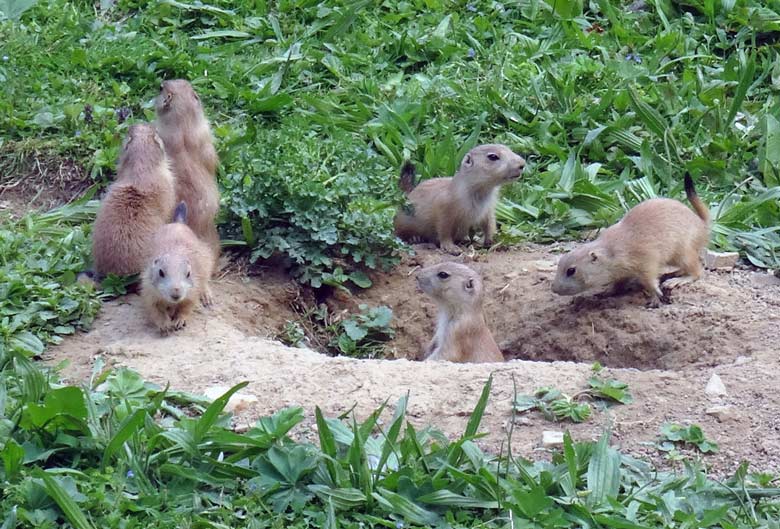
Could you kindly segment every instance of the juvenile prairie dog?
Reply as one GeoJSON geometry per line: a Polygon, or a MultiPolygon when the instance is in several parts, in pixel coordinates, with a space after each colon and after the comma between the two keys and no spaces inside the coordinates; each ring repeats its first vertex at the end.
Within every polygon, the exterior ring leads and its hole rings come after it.
{"type": "Polygon", "coordinates": [[[445,262],[422,269],[416,277],[419,288],[436,302],[438,311],[435,334],[426,351],[426,360],[443,360],[455,362],[502,362],[503,357],[488,328],[482,310],[483,287],[480,275],[465,265],[449,262],[445,262]]]}
{"type": "Polygon", "coordinates": [[[415,167],[407,161],[402,168],[399,186],[406,195],[411,206],[411,211],[399,210],[395,218],[395,232],[401,238],[407,240],[422,240],[436,243],[444,250],[452,254],[461,253],[455,243],[468,237],[470,229],[480,227],[483,233],[485,246],[490,246],[496,231],[495,208],[500,186],[520,177],[526,164],[525,159],[510,150],[507,146],[498,144],[485,144],[471,149],[462,160],[460,168],[453,177],[427,179],[415,186],[415,167]]]}
{"type": "Polygon", "coordinates": [[[708,244],[710,215],[707,207],[697,195],[690,175],[686,173],[684,182],[687,197],[694,209],[695,213],[679,201],[666,198],[657,198],[644,201],[633,208],[616,224],[608,228],[594,241],[581,246],[560,258],[552,290],[555,294],[574,295],[590,291],[605,291],[633,280],[638,281],[649,296],[649,306],[658,307],[662,301],[668,302],[661,289],[660,276],[672,274],[676,276],[664,281],[663,288],[670,289],[695,281],[702,276],[700,253],[708,244]]]}
{"type": "Polygon", "coordinates": [[[142,277],[141,294],[143,307],[150,321],[164,334],[183,328],[192,312],[198,299],[205,306],[211,305],[212,301],[209,280],[213,272],[215,259],[212,249],[193,232],[186,224],[187,210],[186,204],[182,202],[175,209],[174,222],[162,226],[155,234],[152,241],[150,257],[142,277]]]}
{"type": "Polygon", "coordinates": [[[211,247],[217,259],[220,252],[220,243],[215,224],[215,218],[219,209],[219,194],[216,178],[216,169],[218,160],[209,123],[205,115],[200,99],[189,82],[185,80],[169,80],[161,82],[160,91],[155,103],[158,132],[163,141],[176,178],[176,203],[185,202],[188,207],[188,226],[211,247]]]}
{"type": "Polygon", "coordinates": [[[162,141],[151,124],[136,124],[129,128],[118,162],[116,181],[111,185],[102,201],[94,223],[92,252],[95,270],[98,277],[111,273],[119,275],[129,275],[139,273],[143,270],[148,255],[151,239],[157,229],[170,221],[175,205],[175,186],[162,141]]]}

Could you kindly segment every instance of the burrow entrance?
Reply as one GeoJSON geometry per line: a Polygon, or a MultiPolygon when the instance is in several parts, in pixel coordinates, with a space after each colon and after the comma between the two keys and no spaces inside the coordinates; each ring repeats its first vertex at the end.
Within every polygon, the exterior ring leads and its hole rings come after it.
{"type": "MultiPolygon", "coordinates": [[[[770,327],[772,318],[766,307],[780,304],[780,288],[760,294],[777,299],[757,299],[757,291],[749,283],[729,274],[709,273],[697,283],[672,292],[672,303],[656,309],[647,308],[641,291],[614,297],[560,297],[550,291],[550,282],[553,278],[557,256],[550,253],[547,246],[479,254],[465,259],[466,264],[480,271],[486,286],[485,314],[495,338],[506,358],[550,362],[555,361],[598,362],[605,366],[623,368],[677,370],[730,363],[740,356],[749,356],[770,327]]],[[[347,308],[352,303],[386,305],[393,309],[396,338],[390,345],[390,356],[417,359],[433,332],[436,313],[435,305],[414,290],[414,274],[417,268],[451,258],[434,249],[416,247],[416,255],[407,259],[391,273],[376,275],[373,288],[357,294],[352,302],[333,302],[337,308],[347,308]]]]}

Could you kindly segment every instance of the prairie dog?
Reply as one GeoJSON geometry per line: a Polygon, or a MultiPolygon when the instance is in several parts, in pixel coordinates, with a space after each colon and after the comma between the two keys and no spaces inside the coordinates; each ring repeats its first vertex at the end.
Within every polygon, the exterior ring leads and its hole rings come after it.
{"type": "Polygon", "coordinates": [[[162,226],[155,234],[152,241],[150,256],[142,277],[141,294],[143,307],[150,321],[164,334],[184,328],[198,298],[205,307],[211,305],[212,299],[208,282],[213,272],[215,261],[214,255],[210,247],[196,236],[186,223],[187,209],[186,204],[182,202],[175,209],[174,222],[162,226]]]}
{"type": "Polygon", "coordinates": [[[701,277],[703,271],[699,253],[708,245],[710,215],[707,207],[697,195],[690,174],[685,174],[685,189],[687,197],[693,207],[693,211],[677,200],[665,198],[657,198],[644,201],[633,208],[616,224],[605,230],[595,241],[585,244],[560,258],[552,289],[554,293],[562,295],[574,295],[589,291],[602,291],[632,280],[638,280],[649,296],[649,305],[655,307],[660,305],[661,301],[668,302],[661,289],[658,278],[669,273],[676,275],[662,284],[667,290],[695,281],[701,277]]]}
{"type": "Polygon", "coordinates": [[[467,237],[471,228],[480,227],[483,233],[485,246],[490,246],[496,231],[495,208],[500,186],[520,177],[526,164],[524,158],[511,151],[507,146],[498,144],[488,144],[475,147],[466,154],[456,174],[452,177],[428,179],[414,186],[414,166],[407,161],[402,169],[399,186],[407,196],[412,208],[409,212],[400,209],[395,218],[395,231],[398,236],[406,240],[419,239],[437,243],[444,250],[452,254],[461,253],[455,243],[467,237]]]}
{"type": "Polygon", "coordinates": [[[416,277],[419,288],[436,302],[438,310],[435,334],[426,351],[426,360],[443,360],[455,362],[502,362],[503,357],[486,324],[482,310],[483,286],[480,276],[467,266],[450,262],[445,262],[422,269],[416,277]]]}
{"type": "Polygon", "coordinates": [[[220,251],[220,243],[215,224],[215,218],[219,209],[219,192],[216,180],[217,154],[213,144],[211,129],[198,96],[189,82],[185,80],[168,80],[161,83],[160,92],[155,102],[157,118],[157,128],[171,162],[176,179],[176,203],[185,202],[188,206],[188,217],[187,224],[198,236],[209,244],[218,259],[220,251]]]}
{"type": "Polygon", "coordinates": [[[118,162],[116,181],[110,186],[97,214],[93,230],[93,245],[92,249],[95,271],[99,277],[107,274],[128,275],[139,273],[143,270],[149,250],[151,239],[157,229],[169,222],[175,205],[175,186],[174,177],[170,170],[163,143],[151,124],[136,124],[129,128],[118,162]]]}

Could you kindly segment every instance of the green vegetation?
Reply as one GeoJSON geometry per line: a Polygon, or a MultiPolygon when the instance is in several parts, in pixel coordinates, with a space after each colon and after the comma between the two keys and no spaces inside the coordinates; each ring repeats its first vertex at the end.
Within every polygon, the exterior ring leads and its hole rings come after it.
{"type": "Polygon", "coordinates": [[[221,411],[238,385],[208,406],[195,398],[151,386],[130,370],[102,372],[99,365],[88,387],[62,386],[19,353],[0,354],[0,462],[0,526],[4,529],[70,527],[77,529],[100,527],[203,528],[410,527],[561,527],[648,528],[682,527],[771,528],[780,515],[780,489],[772,488],[772,477],[748,474],[744,466],[735,477],[721,484],[691,465],[681,476],[662,473],[609,447],[607,434],[599,442],[575,443],[566,435],[564,448],[550,463],[487,455],[475,443],[491,387],[489,380],[462,437],[452,442],[434,429],[417,430],[405,420],[407,397],[399,399],[391,420],[382,425],[383,406],[362,422],[327,419],[316,409],[319,446],[291,441],[286,434],[303,419],[301,409],[286,409],[259,421],[245,434],[235,434],[221,411]]]}
{"type": "Polygon", "coordinates": [[[102,185],[109,177],[128,123],[153,118],[152,99],[162,78],[185,77],[193,80],[212,118],[222,163],[220,181],[224,193],[221,224],[224,237],[249,248],[253,260],[280,254],[302,282],[314,285],[368,285],[364,270],[392,264],[402,248],[392,234],[392,212],[401,199],[395,180],[403,158],[415,159],[423,177],[452,174],[465,150],[478,142],[501,141],[528,155],[532,165],[523,181],[507,188],[499,213],[504,243],[524,239],[543,241],[573,236],[583,227],[600,227],[615,221],[631,204],[657,194],[680,196],[684,170],[691,171],[704,197],[715,206],[714,247],[740,249],[756,266],[777,266],[780,139],[780,59],[772,46],[780,20],[780,2],[740,1],[634,2],[611,0],[564,2],[448,2],[436,0],[398,2],[286,0],[275,5],[264,1],[199,3],[128,1],[92,3],[57,0],[22,11],[31,1],[9,0],[0,7],[13,20],[2,21],[3,58],[0,62],[0,126],[5,133],[0,150],[0,168],[6,169],[30,152],[52,152],[81,162],[102,185]]]}
{"type": "Polygon", "coordinates": [[[671,452],[679,445],[694,447],[702,453],[716,452],[718,449],[718,444],[707,438],[699,425],[695,425],[684,426],[677,424],[664,424],[661,430],[662,441],[658,448],[664,451],[671,452]]]}
{"type": "Polygon", "coordinates": [[[591,401],[603,407],[615,404],[630,404],[633,400],[626,383],[613,379],[606,379],[600,374],[603,368],[598,362],[592,365],[593,376],[588,381],[588,388],[578,392],[571,396],[554,387],[543,387],[536,389],[533,395],[514,395],[513,408],[516,413],[522,413],[534,410],[541,412],[546,419],[552,421],[558,421],[569,420],[576,423],[585,421],[591,416],[592,410],[591,405],[587,401],[591,401]]]}
{"type": "MultiPolygon", "coordinates": [[[[680,196],[683,171],[690,170],[703,197],[715,206],[714,247],[739,249],[757,266],[777,266],[780,183],[780,57],[773,46],[780,28],[778,0],[662,0],[634,3],[619,0],[498,2],[282,0],[278,2],[82,1],[0,0],[0,185],[25,184],[23,170],[37,154],[44,160],[67,158],[84,167],[100,187],[109,181],[128,124],[154,118],[151,102],[162,78],[187,77],[197,86],[213,123],[221,159],[222,235],[255,259],[281,256],[299,280],[316,287],[369,286],[366,270],[391,265],[404,247],[392,236],[392,215],[401,198],[395,184],[402,159],[414,158],[423,177],[452,174],[465,150],[479,142],[500,141],[527,155],[532,166],[523,181],[506,189],[499,211],[502,242],[555,240],[616,221],[629,205],[656,194],[680,196]]],[[[674,476],[610,449],[607,433],[597,443],[566,442],[551,462],[530,462],[507,454],[487,455],[475,444],[489,393],[489,382],[462,437],[452,442],[434,429],[417,430],[405,420],[407,398],[400,399],[390,422],[381,423],[382,408],[364,421],[327,419],[317,410],[318,446],[291,440],[287,435],[302,419],[301,409],[281,410],[242,435],[232,431],[222,411],[234,389],[214,403],[150,385],[130,370],[96,371],[85,387],[68,386],[30,360],[63,336],[89,325],[98,307],[98,294],[75,278],[89,263],[89,226],[97,205],[86,202],[0,225],[0,528],[340,528],[397,527],[777,528],[780,511],[778,477],[748,473],[746,464],[726,482],[715,482],[693,463],[674,476]]],[[[368,307],[360,314],[327,322],[326,348],[362,355],[390,335],[386,310],[368,307]]],[[[630,398],[623,383],[593,377],[587,393],[622,403],[630,398]]],[[[665,439],[713,449],[699,428],[666,428],[665,439]]],[[[127,283],[114,277],[106,295],[121,293],[127,283]]],[[[291,325],[290,340],[304,336],[291,325]]]]}

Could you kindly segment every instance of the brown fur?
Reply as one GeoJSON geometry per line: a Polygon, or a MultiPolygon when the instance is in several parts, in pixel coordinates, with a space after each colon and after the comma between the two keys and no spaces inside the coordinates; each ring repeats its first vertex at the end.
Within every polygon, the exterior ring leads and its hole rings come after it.
{"type": "Polygon", "coordinates": [[[216,171],[218,160],[209,123],[205,115],[199,98],[190,83],[185,80],[169,80],[162,83],[160,93],[156,100],[157,124],[158,131],[165,145],[177,181],[176,192],[176,202],[185,202],[189,210],[187,223],[199,237],[209,245],[218,259],[220,252],[220,243],[215,224],[215,219],[219,209],[219,192],[216,180],[216,171]]]}
{"type": "Polygon", "coordinates": [[[142,278],[141,296],[144,309],[150,321],[164,334],[185,327],[198,299],[205,306],[211,305],[212,301],[209,279],[213,273],[215,261],[212,249],[204,242],[183,222],[174,222],[161,227],[154,236],[150,256],[142,278]]]}
{"type": "Polygon", "coordinates": [[[423,268],[417,275],[418,287],[436,302],[438,310],[436,332],[426,351],[426,360],[443,360],[455,362],[502,362],[503,357],[486,323],[482,309],[483,287],[481,279],[477,273],[464,265],[448,262],[423,268]]]}
{"type": "Polygon", "coordinates": [[[521,177],[526,161],[504,145],[490,144],[476,147],[465,156],[457,173],[452,177],[428,179],[413,187],[413,166],[404,165],[399,185],[407,195],[412,211],[399,210],[395,218],[395,233],[403,239],[435,242],[446,251],[454,254],[461,253],[455,243],[467,237],[472,228],[480,228],[484,234],[484,246],[490,246],[496,230],[495,209],[500,186],[521,177]]]}
{"type": "Polygon", "coordinates": [[[651,199],[641,203],[630,210],[621,221],[605,230],[595,241],[583,245],[562,257],[559,262],[556,277],[552,285],[553,292],[562,295],[574,295],[590,291],[602,291],[614,289],[630,281],[638,281],[648,294],[650,306],[657,306],[663,301],[668,301],[661,289],[659,281],[662,275],[675,274],[672,278],[665,281],[662,287],[669,289],[698,280],[703,272],[700,254],[709,242],[709,211],[697,195],[690,178],[686,176],[686,191],[696,213],[677,200],[662,198],[651,199]]]}
{"type": "Polygon", "coordinates": [[[174,178],[170,170],[161,139],[150,124],[138,124],[130,127],[118,162],[117,179],[109,188],[103,199],[94,224],[93,235],[93,256],[95,271],[101,276],[106,274],[129,275],[141,272],[146,262],[152,236],[158,228],[170,221],[174,206],[174,178]]]}

